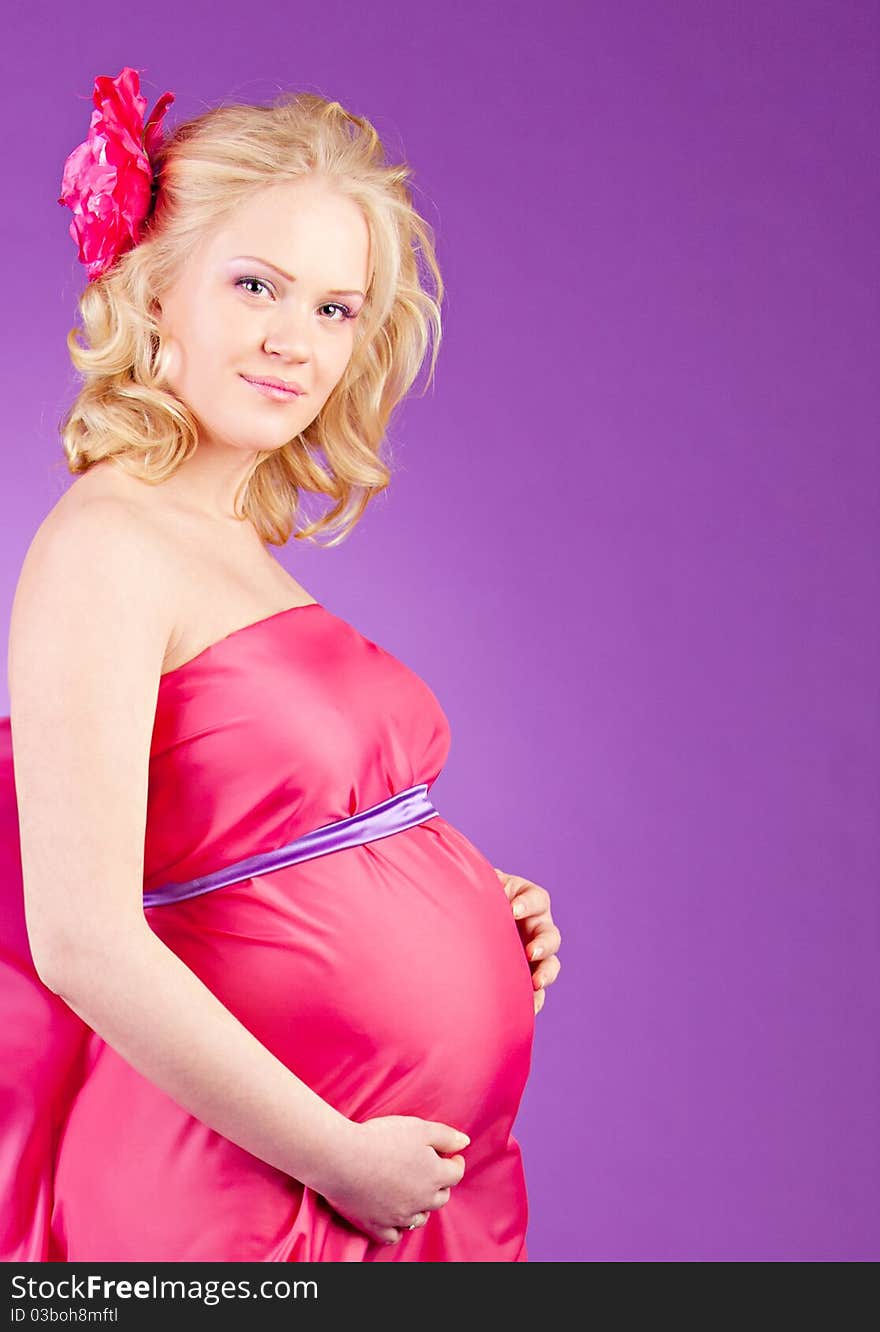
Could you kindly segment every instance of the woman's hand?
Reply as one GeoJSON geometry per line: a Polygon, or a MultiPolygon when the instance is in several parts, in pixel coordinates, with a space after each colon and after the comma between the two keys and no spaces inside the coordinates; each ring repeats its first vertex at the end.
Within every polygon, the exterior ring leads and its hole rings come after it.
{"type": "Polygon", "coordinates": [[[344,1156],[340,1158],[339,1178],[321,1193],[337,1212],[376,1243],[395,1244],[406,1231],[429,1223],[430,1213],[444,1207],[465,1172],[465,1161],[461,1152],[470,1142],[469,1136],[446,1123],[393,1114],[343,1125],[347,1138],[344,1156]]]}
{"type": "Polygon", "coordinates": [[[518,924],[523,945],[530,963],[535,990],[534,1001],[536,1014],[542,1009],[546,995],[546,987],[553,983],[558,976],[561,964],[557,955],[561,942],[561,935],[552,918],[550,896],[547,890],[520,876],[508,874],[495,867],[495,871],[504,888],[518,924]]]}

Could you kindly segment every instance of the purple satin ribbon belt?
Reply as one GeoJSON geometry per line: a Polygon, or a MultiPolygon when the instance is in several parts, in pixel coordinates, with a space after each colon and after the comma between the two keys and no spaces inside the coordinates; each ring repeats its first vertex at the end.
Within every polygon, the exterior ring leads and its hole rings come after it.
{"type": "Polygon", "coordinates": [[[185,882],[165,884],[143,893],[143,907],[163,905],[193,897],[273,869],[284,867],[338,850],[380,839],[418,824],[438,815],[427,793],[427,782],[406,789],[371,807],[351,816],[316,829],[274,850],[245,858],[216,871],[185,882]]]}

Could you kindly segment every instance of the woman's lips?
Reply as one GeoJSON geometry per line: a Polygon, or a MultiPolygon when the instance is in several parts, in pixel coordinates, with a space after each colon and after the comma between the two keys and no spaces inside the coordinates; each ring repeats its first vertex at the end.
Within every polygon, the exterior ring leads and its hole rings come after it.
{"type": "Polygon", "coordinates": [[[302,395],[296,390],[282,388],[245,376],[241,377],[265,396],[276,401],[290,402],[302,395]]]}

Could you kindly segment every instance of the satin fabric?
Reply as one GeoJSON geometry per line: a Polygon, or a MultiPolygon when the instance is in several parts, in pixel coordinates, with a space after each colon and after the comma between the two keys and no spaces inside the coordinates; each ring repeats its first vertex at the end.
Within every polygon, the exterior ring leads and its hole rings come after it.
{"type": "MultiPolygon", "coordinates": [[[[144,908],[149,925],[247,1027],[316,1092],[353,1120],[402,1113],[450,1123],[469,1134],[465,1174],[445,1205],[393,1246],[375,1243],[338,1215],[320,1195],[208,1128],[130,1066],[35,976],[26,935],[9,719],[0,720],[0,1000],[3,1012],[0,1080],[0,1258],[9,1261],[526,1261],[527,1198],[521,1152],[512,1130],[530,1068],[535,1015],[530,970],[507,899],[492,866],[467,837],[439,814],[392,835],[258,874],[181,901],[144,908]]],[[[266,853],[423,783],[429,791],[450,752],[449,722],[429,686],[404,664],[317,602],[268,616],[230,634],[160,680],[150,755],[144,889],[193,880],[247,857],[266,853]]]]}
{"type": "Polygon", "coordinates": [[[273,851],[249,856],[208,874],[182,882],[171,881],[156,888],[144,891],[142,900],[145,907],[168,904],[231,884],[256,875],[350,846],[360,845],[403,830],[438,814],[428,796],[426,783],[420,783],[346,819],[342,819],[303,835],[273,851]]]}

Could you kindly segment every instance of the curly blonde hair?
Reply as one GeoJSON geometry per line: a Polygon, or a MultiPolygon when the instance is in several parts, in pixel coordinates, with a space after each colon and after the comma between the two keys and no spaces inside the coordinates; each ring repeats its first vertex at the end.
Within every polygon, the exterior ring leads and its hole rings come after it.
{"type": "Polygon", "coordinates": [[[295,538],[313,540],[321,530],[333,534],[327,545],[339,544],[355,525],[371,499],[390,484],[391,472],[379,454],[391,413],[414,382],[430,346],[429,384],[440,346],[443,285],[437,262],[433,228],[414,208],[407,164],[391,165],[371,122],[316,94],[286,92],[269,105],[237,104],[216,107],[173,128],[154,157],[155,204],[140,241],[81,293],[79,308],[86,345],[77,341],[78,326],[67,335],[70,357],[85,381],[59,428],[69,471],[79,474],[106,457],[147,483],[159,484],[197,448],[197,423],[187,406],[163,385],[165,353],[153,311],[156,299],[170,286],[205,233],[224,222],[239,204],[266,187],[314,174],[359,204],[369,228],[372,268],[352,356],[344,374],[313,423],[279,449],[260,453],[236,494],[236,516],[251,521],[264,541],[283,546],[295,528],[304,492],[323,495],[334,503],[326,514],[297,528],[295,538]]]}

